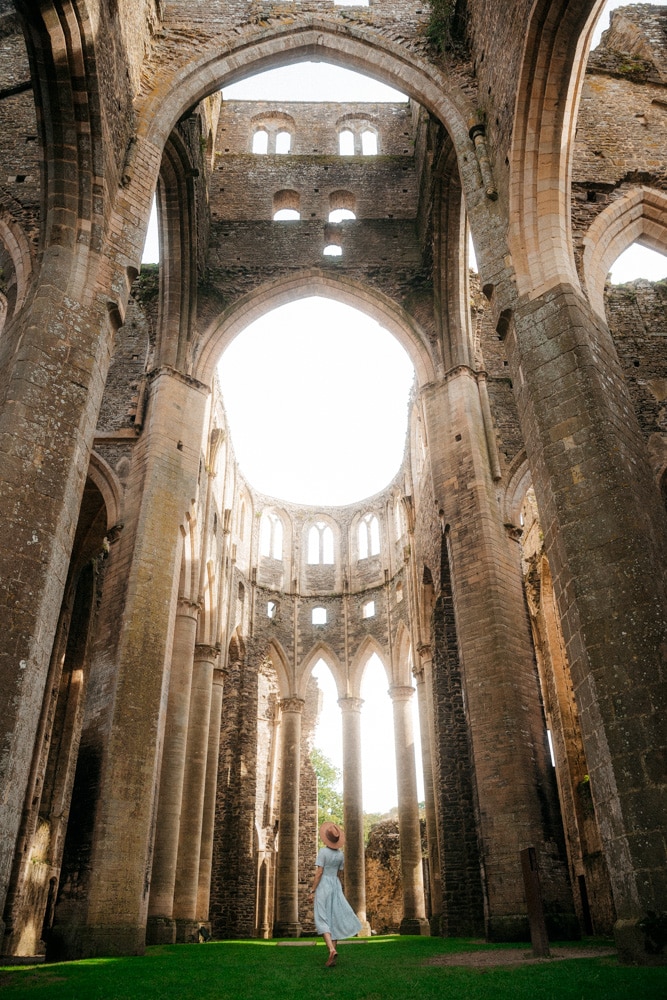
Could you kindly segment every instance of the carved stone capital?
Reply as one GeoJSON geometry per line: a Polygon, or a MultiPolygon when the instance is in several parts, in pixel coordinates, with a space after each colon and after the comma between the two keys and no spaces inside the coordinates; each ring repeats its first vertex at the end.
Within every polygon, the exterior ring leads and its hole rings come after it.
{"type": "Polygon", "coordinates": [[[280,707],[283,712],[291,712],[301,714],[305,704],[305,700],[298,697],[288,697],[280,700],[280,707]]]}
{"type": "Polygon", "coordinates": [[[219,646],[207,644],[198,644],[195,645],[194,656],[195,660],[206,660],[215,663],[219,656],[220,651],[219,646]]]}
{"type": "Polygon", "coordinates": [[[347,696],[338,699],[338,704],[343,712],[360,712],[364,701],[363,699],[351,696],[347,696]]]}
{"type": "Polygon", "coordinates": [[[408,701],[414,694],[415,688],[409,685],[392,685],[389,690],[390,696],[393,701],[408,701]]]}

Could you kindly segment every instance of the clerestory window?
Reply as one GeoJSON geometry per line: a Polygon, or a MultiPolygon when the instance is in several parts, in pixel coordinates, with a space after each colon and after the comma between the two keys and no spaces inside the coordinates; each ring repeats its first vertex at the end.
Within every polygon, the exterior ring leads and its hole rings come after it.
{"type": "Polygon", "coordinates": [[[308,563],[312,565],[323,564],[328,564],[330,565],[334,563],[334,545],[333,532],[330,526],[323,522],[317,522],[309,528],[308,539],[308,563]]]}
{"type": "Polygon", "coordinates": [[[365,515],[361,520],[358,527],[358,541],[359,559],[364,559],[370,556],[379,554],[380,550],[380,540],[379,523],[377,517],[370,513],[365,515]]]}

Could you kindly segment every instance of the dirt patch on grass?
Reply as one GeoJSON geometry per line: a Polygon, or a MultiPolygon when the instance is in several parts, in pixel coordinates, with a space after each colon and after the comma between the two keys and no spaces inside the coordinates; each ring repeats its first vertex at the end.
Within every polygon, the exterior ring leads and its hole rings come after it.
{"type": "Polygon", "coordinates": [[[477,968],[488,968],[496,966],[503,966],[546,963],[567,959],[590,958],[615,956],[616,952],[610,948],[550,948],[550,958],[534,957],[531,951],[524,951],[517,949],[503,949],[483,950],[464,952],[434,956],[426,961],[426,965],[436,965],[461,966],[477,968]]]}

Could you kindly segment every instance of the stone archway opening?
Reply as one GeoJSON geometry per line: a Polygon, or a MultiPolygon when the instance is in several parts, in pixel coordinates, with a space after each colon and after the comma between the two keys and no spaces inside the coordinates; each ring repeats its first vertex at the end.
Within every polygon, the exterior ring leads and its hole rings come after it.
{"type": "Polygon", "coordinates": [[[403,459],[407,429],[408,403],[415,372],[406,352],[394,337],[371,318],[353,307],[321,296],[312,296],[274,309],[246,328],[224,352],[218,370],[233,444],[241,469],[253,486],[267,495],[302,504],[345,505],[372,495],[384,488],[398,472],[403,459]]]}

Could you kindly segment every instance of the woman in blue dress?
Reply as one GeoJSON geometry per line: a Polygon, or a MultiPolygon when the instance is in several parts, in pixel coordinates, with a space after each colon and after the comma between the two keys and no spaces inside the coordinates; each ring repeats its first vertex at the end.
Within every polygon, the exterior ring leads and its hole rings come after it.
{"type": "Polygon", "coordinates": [[[316,870],[312,891],[314,895],[314,918],[317,932],[323,936],[330,953],[325,964],[329,967],[334,966],[337,958],[337,944],[338,940],[355,936],[361,928],[361,923],[344,896],[339,874],[343,870],[344,858],[341,848],[344,842],[343,829],[333,822],[325,822],[320,829],[320,838],[325,846],[319,850],[316,861],[316,870]]]}

